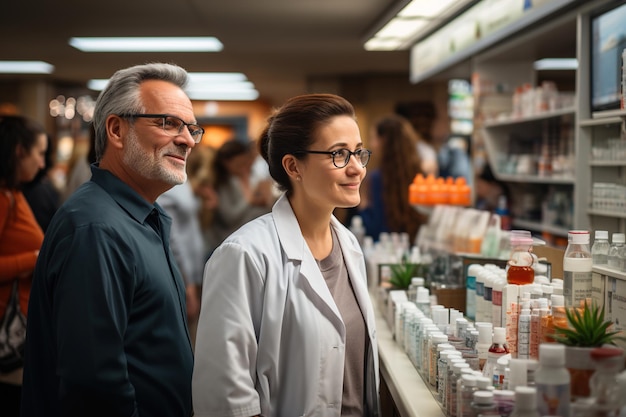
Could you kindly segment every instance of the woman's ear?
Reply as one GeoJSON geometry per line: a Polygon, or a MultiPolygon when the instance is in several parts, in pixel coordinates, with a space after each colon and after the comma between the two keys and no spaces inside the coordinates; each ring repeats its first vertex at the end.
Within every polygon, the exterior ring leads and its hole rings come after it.
{"type": "Polygon", "coordinates": [[[299,163],[298,159],[293,155],[287,154],[282,157],[282,165],[285,171],[289,176],[292,180],[296,181],[300,177],[299,166],[298,168],[299,163]]]}

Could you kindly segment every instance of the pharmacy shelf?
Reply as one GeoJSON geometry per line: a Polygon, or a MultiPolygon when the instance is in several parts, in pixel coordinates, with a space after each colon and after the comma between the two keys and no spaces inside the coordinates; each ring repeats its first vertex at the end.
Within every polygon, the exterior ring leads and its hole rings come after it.
{"type": "Polygon", "coordinates": [[[560,184],[573,185],[575,182],[575,178],[572,176],[549,176],[529,175],[511,174],[495,173],[494,174],[499,180],[509,182],[531,183],[544,184],[560,184]]]}
{"type": "Polygon", "coordinates": [[[575,115],[575,109],[573,108],[566,108],[548,112],[541,113],[524,117],[512,117],[500,120],[488,121],[484,123],[484,128],[503,127],[510,127],[549,119],[562,117],[568,115],[575,115]]]}
{"type": "Polygon", "coordinates": [[[440,404],[434,397],[435,391],[427,384],[423,380],[406,354],[395,341],[385,319],[379,311],[378,306],[377,296],[371,292],[372,303],[374,307],[377,329],[377,334],[380,369],[381,376],[387,385],[392,396],[395,404],[402,417],[441,417],[445,416],[440,404]]]}
{"type": "Polygon", "coordinates": [[[612,125],[622,123],[623,119],[619,117],[608,117],[606,118],[585,119],[579,120],[579,126],[584,127],[588,127],[608,125],[612,125]]]}

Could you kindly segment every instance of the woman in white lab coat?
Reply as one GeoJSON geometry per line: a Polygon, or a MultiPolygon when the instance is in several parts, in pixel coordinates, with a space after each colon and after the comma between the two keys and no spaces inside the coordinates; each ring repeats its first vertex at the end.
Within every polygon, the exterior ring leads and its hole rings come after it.
{"type": "Polygon", "coordinates": [[[370,152],[363,147],[353,108],[344,98],[328,94],[312,94],[291,98],[271,116],[260,140],[261,153],[268,163],[272,177],[284,192],[270,213],[248,223],[230,236],[218,247],[207,263],[204,275],[202,302],[195,349],[195,362],[192,386],[195,416],[378,416],[378,360],[373,309],[368,296],[364,258],[356,238],[332,214],[334,209],[353,207],[359,204],[359,187],[365,175],[370,152]]]}

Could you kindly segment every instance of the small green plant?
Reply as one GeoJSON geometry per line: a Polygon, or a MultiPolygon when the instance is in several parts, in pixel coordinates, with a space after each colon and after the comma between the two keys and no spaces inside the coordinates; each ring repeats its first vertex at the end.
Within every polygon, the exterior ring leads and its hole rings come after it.
{"type": "Polygon", "coordinates": [[[586,303],[582,309],[573,308],[569,308],[565,310],[569,326],[565,327],[556,326],[554,338],[557,342],[570,346],[583,347],[599,347],[608,344],[614,344],[618,340],[626,340],[623,336],[618,336],[619,331],[609,331],[613,323],[605,318],[605,312],[604,305],[600,308],[595,302],[590,304],[586,303]]]}
{"type": "Polygon", "coordinates": [[[389,281],[391,285],[398,289],[407,289],[411,282],[411,278],[418,275],[415,275],[417,264],[407,263],[403,263],[397,264],[391,264],[391,277],[389,281]]]}

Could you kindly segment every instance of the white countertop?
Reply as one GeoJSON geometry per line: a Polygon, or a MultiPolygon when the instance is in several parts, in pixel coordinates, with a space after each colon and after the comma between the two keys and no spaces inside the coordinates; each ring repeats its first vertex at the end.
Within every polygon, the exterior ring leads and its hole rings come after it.
{"type": "Polygon", "coordinates": [[[380,374],[385,380],[400,414],[404,417],[444,417],[445,415],[439,403],[434,396],[434,391],[423,380],[406,354],[392,337],[392,333],[383,317],[378,310],[378,303],[372,293],[372,300],[376,316],[378,346],[380,362],[380,374]]]}

